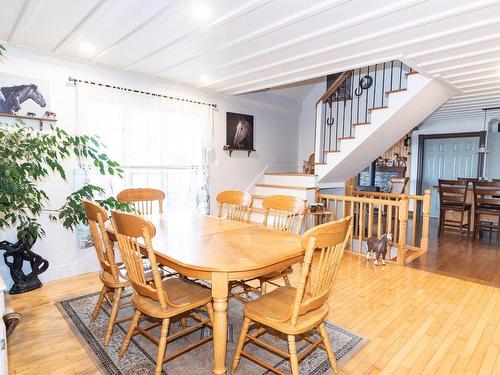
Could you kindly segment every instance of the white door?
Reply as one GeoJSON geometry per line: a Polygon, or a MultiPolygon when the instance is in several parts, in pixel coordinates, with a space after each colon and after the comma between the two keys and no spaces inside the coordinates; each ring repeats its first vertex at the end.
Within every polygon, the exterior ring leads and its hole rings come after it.
{"type": "Polygon", "coordinates": [[[432,193],[432,198],[431,217],[439,217],[439,196],[436,187],[439,179],[456,179],[459,177],[477,177],[478,163],[478,159],[479,137],[466,137],[462,138],[451,138],[429,139],[425,140],[424,146],[423,171],[423,190],[427,189],[431,189],[432,193]]]}

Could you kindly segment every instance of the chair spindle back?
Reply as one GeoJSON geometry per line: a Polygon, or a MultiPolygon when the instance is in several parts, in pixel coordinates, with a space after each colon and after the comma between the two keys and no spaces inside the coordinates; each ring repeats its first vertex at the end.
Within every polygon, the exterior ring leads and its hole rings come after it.
{"type": "Polygon", "coordinates": [[[439,188],[440,206],[451,205],[457,206],[460,205],[464,206],[466,204],[467,194],[469,182],[465,180],[445,180],[440,179],[438,180],[439,188]]]}
{"type": "Polygon", "coordinates": [[[138,215],[116,211],[112,211],[112,222],[119,245],[120,250],[127,272],[129,278],[129,282],[135,292],[140,295],[158,301],[163,310],[167,310],[168,299],[162,285],[162,279],[157,264],[156,257],[152,248],[151,238],[155,236],[156,230],[153,224],[148,220],[138,215]],[[151,265],[151,269],[153,282],[147,282],[143,263],[141,250],[146,252],[151,265]]]}
{"type": "Polygon", "coordinates": [[[486,181],[473,181],[474,202],[475,208],[486,208],[494,210],[500,210],[500,181],[494,181],[490,182],[486,181]]]}
{"type": "Polygon", "coordinates": [[[283,195],[274,195],[263,198],[262,207],[265,209],[264,226],[272,229],[296,234],[300,233],[306,209],[306,204],[304,200],[296,197],[283,195]]]}
{"type": "Polygon", "coordinates": [[[301,267],[299,284],[296,289],[296,294],[293,306],[291,306],[290,315],[290,321],[292,325],[295,325],[299,316],[303,315],[310,311],[320,308],[327,300],[338,270],[339,264],[345,249],[352,227],[352,222],[351,217],[346,217],[340,220],[323,224],[312,228],[302,235],[302,246],[306,251],[301,267]],[[318,253],[313,262],[313,257],[316,252],[318,253]]]}
{"type": "Polygon", "coordinates": [[[161,190],[150,188],[130,188],[122,191],[117,195],[117,199],[122,202],[128,202],[133,203],[134,207],[134,211],[142,215],[148,215],[152,214],[157,211],[154,207],[157,201],[158,207],[158,212],[163,214],[163,204],[165,197],[165,193],[161,190]]]}
{"type": "Polygon", "coordinates": [[[112,243],[106,231],[105,223],[108,219],[108,215],[106,211],[103,207],[96,203],[86,199],[82,199],[82,203],[85,211],[90,231],[101,268],[111,274],[117,282],[119,279],[119,271],[116,262],[112,243]]]}
{"type": "Polygon", "coordinates": [[[219,218],[224,217],[230,220],[245,222],[249,222],[253,199],[252,195],[247,192],[234,190],[227,190],[219,193],[216,198],[218,206],[218,210],[217,215],[219,218]]]}

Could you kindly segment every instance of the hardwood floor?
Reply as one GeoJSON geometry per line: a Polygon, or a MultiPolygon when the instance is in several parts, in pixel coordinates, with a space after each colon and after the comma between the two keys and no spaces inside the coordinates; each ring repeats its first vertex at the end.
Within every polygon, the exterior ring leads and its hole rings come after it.
{"type": "MultiPolygon", "coordinates": [[[[493,287],[412,268],[394,265],[376,266],[360,257],[346,255],[342,262],[335,287],[331,295],[329,320],[368,338],[367,345],[340,369],[343,374],[500,374],[500,289],[493,287]]],[[[81,276],[48,283],[41,289],[23,295],[7,297],[7,304],[23,314],[23,321],[9,340],[9,366],[11,374],[88,374],[97,373],[94,364],[53,303],[59,300],[99,290],[98,274],[88,274],[81,276]]]]}
{"type": "Polygon", "coordinates": [[[497,243],[495,234],[490,238],[486,233],[481,240],[473,241],[464,237],[461,241],[457,232],[447,231],[440,237],[437,236],[437,220],[432,218],[431,225],[429,249],[426,255],[415,260],[409,264],[412,267],[432,272],[436,272],[447,275],[498,287],[500,287],[500,247],[497,243]]]}

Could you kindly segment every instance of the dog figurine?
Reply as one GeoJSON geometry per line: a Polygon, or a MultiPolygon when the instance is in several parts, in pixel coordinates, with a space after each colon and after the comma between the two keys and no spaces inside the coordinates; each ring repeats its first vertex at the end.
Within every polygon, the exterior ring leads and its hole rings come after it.
{"type": "Polygon", "coordinates": [[[56,113],[48,111],[46,111],[44,115],[44,117],[52,119],[55,119],[56,117],[56,113]]]}
{"type": "Polygon", "coordinates": [[[367,243],[368,248],[367,249],[367,259],[368,261],[372,255],[375,263],[373,264],[378,265],[378,259],[382,254],[382,264],[385,265],[385,261],[387,252],[387,246],[393,247],[393,238],[392,233],[387,233],[383,235],[379,239],[375,236],[368,238],[367,243]]]}
{"type": "Polygon", "coordinates": [[[36,117],[36,113],[32,112],[27,112],[26,115],[28,117],[36,117]]]}

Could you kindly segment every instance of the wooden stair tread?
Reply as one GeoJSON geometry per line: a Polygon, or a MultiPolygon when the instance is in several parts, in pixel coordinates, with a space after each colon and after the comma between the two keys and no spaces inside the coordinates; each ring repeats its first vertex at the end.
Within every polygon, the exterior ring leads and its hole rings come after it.
{"type": "Polygon", "coordinates": [[[389,107],[385,106],[379,106],[381,107],[377,107],[369,108],[368,110],[369,112],[377,110],[385,109],[389,107]]]}
{"type": "Polygon", "coordinates": [[[386,91],[385,94],[387,95],[400,92],[407,91],[407,89],[405,88],[401,88],[403,89],[394,90],[386,91]]]}
{"type": "Polygon", "coordinates": [[[252,194],[253,199],[263,199],[268,196],[265,195],[262,195],[252,194]]]}
{"type": "MultiPolygon", "coordinates": [[[[330,150],[326,151],[323,152],[327,153],[337,153],[342,151],[339,150],[330,150]]],[[[314,163],[317,164],[327,164],[325,163],[314,163]]]]}
{"type": "Polygon", "coordinates": [[[310,174],[298,172],[265,172],[264,175],[269,175],[288,176],[304,176],[313,177],[317,177],[317,175],[315,174],[310,174]]]}
{"type": "Polygon", "coordinates": [[[405,73],[406,78],[407,77],[411,75],[419,74],[420,73],[416,71],[413,71],[405,73]]]}
{"type": "Polygon", "coordinates": [[[369,125],[372,123],[370,122],[362,122],[358,123],[353,123],[352,126],[358,126],[365,125],[369,125]]]}
{"type": "Polygon", "coordinates": [[[355,137],[339,137],[338,140],[344,140],[351,139],[355,139],[355,137]]]}
{"type": "Polygon", "coordinates": [[[316,187],[310,187],[298,186],[286,185],[266,184],[255,184],[256,187],[261,187],[278,188],[294,190],[305,190],[316,189],[316,187]]]}

